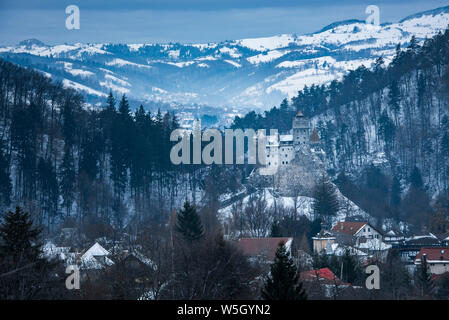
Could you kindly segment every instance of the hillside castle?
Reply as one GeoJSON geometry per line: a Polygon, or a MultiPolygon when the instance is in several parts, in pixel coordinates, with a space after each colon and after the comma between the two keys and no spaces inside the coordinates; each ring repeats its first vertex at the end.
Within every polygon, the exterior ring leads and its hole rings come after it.
{"type": "Polygon", "coordinates": [[[303,115],[302,111],[298,111],[298,112],[292,121],[292,128],[289,134],[269,136],[267,141],[266,154],[267,160],[266,162],[268,166],[284,166],[288,165],[300,154],[321,154],[321,142],[315,127],[311,133],[310,119],[303,115]]]}

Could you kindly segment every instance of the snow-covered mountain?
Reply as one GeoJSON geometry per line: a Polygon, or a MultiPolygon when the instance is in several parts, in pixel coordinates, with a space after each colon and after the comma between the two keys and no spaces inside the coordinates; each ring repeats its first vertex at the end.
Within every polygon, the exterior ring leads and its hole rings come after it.
{"type": "Polygon", "coordinates": [[[363,65],[369,68],[377,57],[382,56],[388,64],[398,43],[406,44],[414,34],[419,41],[432,36],[449,26],[449,6],[409,16],[397,23],[374,26],[358,20],[350,20],[331,24],[316,33],[298,36],[287,34],[263,38],[246,39],[203,44],[68,44],[49,46],[35,39],[23,41],[16,46],[0,47],[0,57],[19,64],[37,69],[53,79],[62,81],[64,86],[74,88],[85,94],[90,102],[94,104],[104,98],[110,90],[118,94],[126,94],[135,100],[173,102],[183,104],[197,104],[236,108],[268,108],[278,104],[285,97],[291,97],[306,85],[326,83],[342,77],[347,71],[363,65]]]}

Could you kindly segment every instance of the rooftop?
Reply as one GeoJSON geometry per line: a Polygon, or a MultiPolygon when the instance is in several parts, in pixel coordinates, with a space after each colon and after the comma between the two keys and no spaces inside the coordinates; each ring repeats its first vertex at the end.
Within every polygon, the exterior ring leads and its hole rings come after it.
{"type": "Polygon", "coordinates": [[[277,237],[275,238],[242,238],[237,241],[236,245],[245,255],[252,256],[258,256],[262,255],[268,260],[274,260],[276,252],[279,247],[279,244],[282,243],[286,245],[287,249],[289,249],[293,238],[285,237],[277,237]]]}
{"type": "Polygon", "coordinates": [[[361,228],[367,224],[367,222],[338,222],[331,230],[331,231],[341,233],[341,234],[352,235],[356,234],[361,228]]]}
{"type": "Polygon", "coordinates": [[[418,254],[415,259],[415,264],[420,264],[422,259],[422,257],[425,253],[427,261],[433,263],[438,262],[445,263],[449,263],[449,247],[442,247],[438,248],[422,248],[418,254]]]}
{"type": "Polygon", "coordinates": [[[332,271],[328,268],[321,268],[321,269],[305,271],[300,273],[300,280],[307,281],[312,281],[317,280],[325,284],[335,284],[335,283],[340,285],[344,284],[339,278],[334,275],[332,271]]]}

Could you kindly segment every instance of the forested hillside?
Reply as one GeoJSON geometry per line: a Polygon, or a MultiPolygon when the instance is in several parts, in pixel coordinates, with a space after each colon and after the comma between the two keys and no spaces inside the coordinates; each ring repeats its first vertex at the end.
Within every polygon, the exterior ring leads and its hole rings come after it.
{"type": "Polygon", "coordinates": [[[250,113],[243,118],[236,118],[233,127],[277,128],[281,131],[290,130],[292,116],[296,110],[301,110],[311,118],[319,133],[326,156],[326,165],[329,173],[334,176],[342,192],[368,212],[382,218],[392,217],[409,219],[418,224],[427,223],[431,210],[429,197],[439,198],[447,208],[447,200],[441,200],[449,185],[449,30],[419,44],[412,38],[408,47],[402,48],[398,45],[394,59],[387,66],[380,56],[371,70],[363,66],[350,72],[340,81],[334,81],[328,85],[305,87],[290,102],[285,99],[279,108],[274,108],[262,115],[250,113]]]}
{"type": "Polygon", "coordinates": [[[200,166],[175,166],[171,164],[169,155],[172,144],[169,138],[171,131],[178,126],[175,115],[146,112],[142,106],[133,111],[124,94],[118,102],[111,94],[104,109],[86,109],[83,98],[73,90],[63,88],[60,83],[52,83],[50,79],[37,72],[0,60],[0,194],[2,210],[17,205],[24,206],[36,221],[50,230],[56,225],[75,223],[86,224],[104,223],[123,228],[132,219],[137,223],[141,221],[167,222],[172,209],[180,207],[185,199],[201,200],[207,183],[205,179],[207,168],[200,166]]]}

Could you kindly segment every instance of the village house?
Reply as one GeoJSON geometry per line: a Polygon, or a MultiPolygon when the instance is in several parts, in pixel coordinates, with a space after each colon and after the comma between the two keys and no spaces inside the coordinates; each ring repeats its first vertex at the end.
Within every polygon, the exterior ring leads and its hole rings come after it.
{"type": "Polygon", "coordinates": [[[331,230],[332,234],[335,236],[338,243],[355,244],[362,242],[367,239],[377,239],[381,241],[383,238],[381,233],[375,228],[367,222],[343,222],[339,221],[331,230]]]}
{"type": "Polygon", "coordinates": [[[345,283],[341,280],[328,268],[323,268],[314,270],[304,271],[300,273],[300,278],[306,291],[310,299],[330,298],[342,295],[346,290],[350,289],[359,288],[351,286],[351,284],[345,283]]]}
{"type": "Polygon", "coordinates": [[[422,248],[419,252],[414,261],[415,266],[419,266],[425,259],[432,275],[439,275],[444,273],[449,272],[449,247],[442,247],[438,248],[422,248]]]}
{"type": "Polygon", "coordinates": [[[400,232],[398,231],[390,230],[384,234],[384,242],[390,244],[398,244],[404,241],[405,240],[405,236],[400,232]]]}
{"type": "Polygon", "coordinates": [[[313,243],[313,252],[319,254],[323,253],[330,255],[343,256],[347,250],[354,256],[363,261],[371,257],[375,257],[378,260],[385,260],[392,245],[387,244],[382,241],[382,234],[366,222],[339,222],[329,231],[325,230],[321,230],[316,236],[312,237],[313,243]]]}
{"type": "Polygon", "coordinates": [[[276,252],[280,245],[280,244],[284,244],[288,253],[291,255],[291,247],[293,238],[289,237],[272,237],[270,238],[241,238],[235,243],[236,247],[240,249],[243,254],[248,257],[250,261],[255,261],[267,263],[270,263],[274,260],[276,252]]]}
{"type": "Polygon", "coordinates": [[[304,271],[300,273],[300,277],[301,281],[306,281],[310,282],[313,281],[317,281],[322,284],[331,285],[346,285],[336,276],[335,276],[333,272],[328,268],[322,268],[320,269],[304,271]]]}
{"type": "Polygon", "coordinates": [[[321,230],[316,236],[312,237],[313,243],[313,252],[318,254],[320,253],[327,248],[335,243],[336,237],[332,235],[333,234],[328,231],[324,230],[321,230]]]}
{"type": "Polygon", "coordinates": [[[408,265],[410,270],[413,271],[415,266],[414,261],[418,254],[422,248],[439,248],[444,246],[444,242],[441,242],[436,236],[431,233],[427,234],[421,235],[415,235],[410,237],[406,237],[404,240],[397,243],[392,244],[393,248],[398,251],[402,261],[403,261],[408,265]]]}

